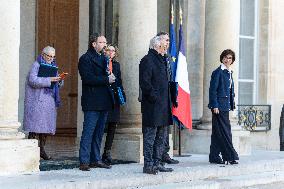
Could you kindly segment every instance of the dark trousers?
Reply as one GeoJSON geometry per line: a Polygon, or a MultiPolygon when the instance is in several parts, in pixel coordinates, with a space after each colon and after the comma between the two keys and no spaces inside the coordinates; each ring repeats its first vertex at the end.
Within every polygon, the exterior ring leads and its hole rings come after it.
{"type": "Polygon", "coordinates": [[[164,152],[164,143],[167,132],[166,131],[168,127],[169,126],[150,127],[142,126],[143,138],[143,148],[144,162],[144,166],[145,168],[159,165],[160,162],[163,154],[164,152]]]}
{"type": "Polygon", "coordinates": [[[81,164],[87,164],[101,161],[100,151],[101,147],[101,142],[103,137],[105,124],[107,118],[108,112],[106,111],[85,111],[84,114],[84,118],[83,129],[80,144],[79,155],[79,159],[81,164]]]}
{"type": "Polygon", "coordinates": [[[219,155],[221,152],[222,158],[225,161],[230,161],[237,160],[239,159],[238,155],[233,146],[232,142],[232,138],[231,127],[229,117],[229,111],[221,111],[219,112],[221,113],[217,114],[212,113],[212,130],[211,141],[209,159],[210,162],[216,162],[221,160],[219,155]]]}
{"type": "Polygon", "coordinates": [[[168,153],[170,149],[169,140],[170,128],[171,127],[167,126],[166,133],[165,133],[164,148],[164,152],[162,156],[162,159],[166,159],[169,158],[169,154],[168,153]]]}
{"type": "Polygon", "coordinates": [[[107,134],[105,144],[104,150],[106,151],[110,151],[112,146],[113,141],[115,132],[117,127],[117,123],[115,122],[109,122],[107,126],[107,134]]]}

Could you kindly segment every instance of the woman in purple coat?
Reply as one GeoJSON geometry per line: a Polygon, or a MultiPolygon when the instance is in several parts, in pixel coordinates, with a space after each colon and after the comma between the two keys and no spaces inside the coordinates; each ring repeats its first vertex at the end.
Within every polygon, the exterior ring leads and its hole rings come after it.
{"type": "Polygon", "coordinates": [[[59,93],[59,86],[61,83],[61,77],[39,77],[38,74],[39,68],[41,64],[51,64],[55,66],[55,50],[53,47],[47,46],[42,51],[41,55],[38,56],[37,60],[33,63],[29,72],[26,79],[25,88],[24,115],[23,125],[23,129],[29,133],[28,139],[32,139],[39,138],[40,157],[46,160],[51,159],[51,157],[47,155],[44,149],[45,144],[47,135],[54,135],[56,128],[56,122],[57,108],[60,104],[59,93]]]}

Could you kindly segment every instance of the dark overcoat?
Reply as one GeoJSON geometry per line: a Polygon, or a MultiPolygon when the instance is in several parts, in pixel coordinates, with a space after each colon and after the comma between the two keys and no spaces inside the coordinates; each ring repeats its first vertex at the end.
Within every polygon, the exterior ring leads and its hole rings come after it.
{"type": "Polygon", "coordinates": [[[107,60],[104,55],[99,54],[91,47],[85,54],[80,57],[78,67],[82,82],[82,90],[81,103],[83,111],[108,111],[112,109],[114,104],[114,97],[112,91],[110,87],[109,82],[107,71],[107,60]]]}
{"type": "Polygon", "coordinates": [[[147,55],[142,58],[139,65],[139,84],[142,91],[141,111],[142,113],[142,126],[154,126],[152,127],[161,126],[166,126],[172,124],[172,119],[169,91],[169,80],[167,70],[167,63],[162,56],[157,53],[157,51],[150,49],[147,55]]]}
{"type": "Polygon", "coordinates": [[[123,89],[120,66],[119,62],[115,61],[112,62],[113,69],[112,71],[116,78],[115,81],[115,83],[111,84],[111,89],[113,90],[115,103],[114,108],[111,112],[110,110],[108,117],[107,122],[114,122],[118,123],[120,120],[120,105],[118,99],[118,95],[116,94],[117,92],[116,87],[122,87],[122,89],[123,89]]]}

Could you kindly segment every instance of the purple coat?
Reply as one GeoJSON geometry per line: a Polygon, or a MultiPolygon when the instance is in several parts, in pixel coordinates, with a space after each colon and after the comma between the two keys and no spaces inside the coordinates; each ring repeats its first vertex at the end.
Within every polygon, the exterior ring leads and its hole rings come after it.
{"type": "Polygon", "coordinates": [[[28,132],[52,134],[54,135],[56,130],[56,120],[57,110],[55,104],[54,95],[52,90],[48,88],[51,84],[50,78],[42,77],[37,77],[40,64],[36,62],[32,64],[30,71],[27,76],[25,86],[25,91],[24,112],[23,129],[28,132]]]}

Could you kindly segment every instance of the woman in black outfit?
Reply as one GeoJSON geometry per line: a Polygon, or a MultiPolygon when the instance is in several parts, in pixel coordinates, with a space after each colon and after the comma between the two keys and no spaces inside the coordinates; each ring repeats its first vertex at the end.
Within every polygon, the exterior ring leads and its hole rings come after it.
{"type": "Polygon", "coordinates": [[[208,107],[212,112],[212,130],[209,160],[210,163],[223,164],[226,162],[232,164],[238,164],[239,157],[233,146],[232,142],[232,138],[231,127],[229,117],[229,111],[233,111],[235,108],[235,104],[234,99],[235,95],[234,90],[234,83],[232,75],[232,71],[230,67],[235,60],[235,54],[231,49],[226,49],[221,53],[220,58],[221,65],[217,69],[212,72],[209,91],[209,103],[208,107]],[[221,152],[222,158],[219,155],[221,152]]]}
{"type": "Polygon", "coordinates": [[[120,66],[119,62],[116,60],[118,48],[117,49],[114,45],[110,45],[106,48],[105,52],[106,54],[109,58],[109,71],[114,74],[116,78],[115,83],[112,84],[111,87],[114,93],[115,98],[115,102],[114,109],[108,114],[107,125],[106,129],[107,133],[104,150],[104,152],[102,156],[102,161],[107,164],[110,165],[112,164],[111,149],[113,141],[116,128],[120,120],[120,104],[118,98],[119,98],[117,92],[117,87],[121,87],[123,90],[122,84],[120,66]]]}

